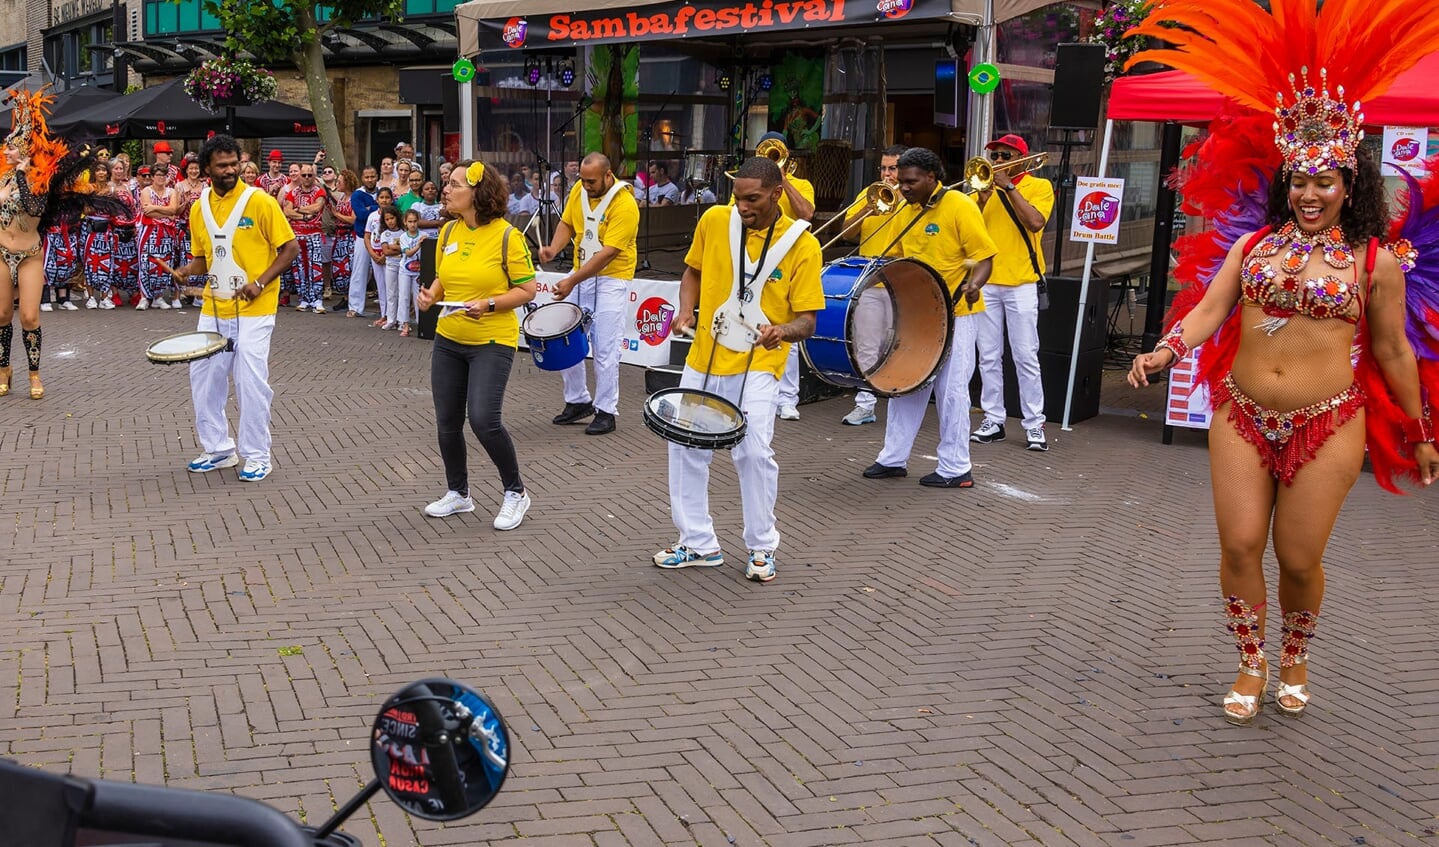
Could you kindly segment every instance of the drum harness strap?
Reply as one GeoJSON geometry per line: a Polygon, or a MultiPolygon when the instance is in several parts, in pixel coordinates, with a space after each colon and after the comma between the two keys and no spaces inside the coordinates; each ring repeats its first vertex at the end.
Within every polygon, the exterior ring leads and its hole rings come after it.
{"type": "MultiPolygon", "coordinates": [[[[599,252],[603,247],[598,235],[598,228],[610,203],[619,192],[630,187],[629,183],[616,180],[601,199],[591,208],[588,195],[581,187],[578,197],[584,225],[584,232],[580,234],[578,250],[574,266],[576,270],[585,263],[590,256],[599,252]]],[[[585,314],[586,327],[598,309],[598,282],[592,288],[594,308],[585,314]]]]}
{"type": "Polygon", "coordinates": [[[887,256],[890,250],[896,246],[914,225],[918,223],[930,210],[937,206],[941,199],[949,189],[942,186],[929,202],[925,204],[921,210],[904,228],[879,255],[887,256]]]}
{"type": "Polygon", "coordinates": [[[232,281],[237,275],[249,282],[234,256],[234,237],[252,195],[260,189],[248,185],[243,190],[225,223],[221,225],[216,221],[209,200],[213,189],[206,186],[199,199],[201,212],[210,239],[213,258],[207,280],[211,287],[211,298],[215,303],[215,329],[220,332],[219,303],[215,293],[222,272],[230,275],[231,297],[235,307],[236,337],[226,337],[226,352],[234,352],[237,346],[241,305],[232,281]]]}

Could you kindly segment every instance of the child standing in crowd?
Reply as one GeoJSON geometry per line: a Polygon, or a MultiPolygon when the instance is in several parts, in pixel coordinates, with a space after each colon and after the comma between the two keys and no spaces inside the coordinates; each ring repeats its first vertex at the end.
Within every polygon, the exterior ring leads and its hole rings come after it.
{"type": "Polygon", "coordinates": [[[393,191],[382,186],[375,195],[379,206],[371,214],[366,224],[366,248],[371,260],[371,271],[376,282],[377,306],[381,313],[378,319],[371,325],[383,328],[389,321],[386,272],[386,258],[382,251],[380,236],[384,229],[383,212],[393,206],[393,191]]]}
{"type": "Polygon", "coordinates": [[[420,271],[420,252],[422,243],[427,234],[419,229],[420,215],[414,208],[405,213],[404,224],[404,232],[399,240],[401,259],[398,277],[398,287],[399,291],[397,320],[401,323],[400,336],[408,337],[411,332],[411,321],[415,315],[414,306],[418,288],[420,271]]]}
{"type": "Polygon", "coordinates": [[[439,201],[439,192],[435,181],[426,181],[423,185],[421,191],[422,200],[409,207],[419,214],[420,229],[431,234],[440,227],[442,215],[442,207],[439,201]]]}
{"type": "Polygon", "coordinates": [[[403,234],[398,210],[391,206],[382,206],[380,210],[382,229],[379,240],[384,258],[386,287],[385,313],[388,317],[381,326],[384,331],[399,328],[398,316],[400,299],[400,273],[402,261],[402,250],[400,244],[403,234]]]}

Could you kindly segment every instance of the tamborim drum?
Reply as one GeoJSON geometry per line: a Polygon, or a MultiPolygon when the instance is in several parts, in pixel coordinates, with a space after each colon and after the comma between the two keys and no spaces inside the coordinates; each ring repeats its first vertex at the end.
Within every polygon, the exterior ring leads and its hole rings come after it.
{"type": "Polygon", "coordinates": [[[148,347],[145,355],[152,363],[167,364],[184,363],[207,358],[227,349],[229,343],[226,337],[216,332],[204,331],[192,331],[166,337],[157,341],[148,347]]]}
{"type": "Polygon", "coordinates": [[[534,362],[538,368],[551,371],[562,371],[584,361],[589,353],[589,342],[585,332],[590,318],[581,308],[570,302],[556,301],[532,310],[524,319],[521,326],[534,362]]]}
{"type": "Polygon", "coordinates": [[[826,265],[821,276],[827,307],[817,316],[816,333],[801,343],[801,353],[819,378],[835,386],[870,390],[880,396],[898,396],[918,390],[932,382],[947,355],[953,336],[953,303],[947,286],[936,271],[915,259],[849,258],[826,265]]]}
{"type": "Polygon", "coordinates": [[[701,449],[730,449],[742,441],[746,432],[746,420],[738,406],[723,397],[707,391],[684,388],[666,388],[652,394],[645,403],[643,413],[644,422],[652,431],[669,441],[684,446],[701,449]]]}

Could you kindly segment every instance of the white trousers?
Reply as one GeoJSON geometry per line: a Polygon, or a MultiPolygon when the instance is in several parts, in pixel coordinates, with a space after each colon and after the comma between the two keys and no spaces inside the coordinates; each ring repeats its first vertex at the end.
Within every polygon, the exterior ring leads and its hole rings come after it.
{"type": "Polygon", "coordinates": [[[776,402],[778,406],[791,405],[798,406],[800,370],[799,349],[799,344],[791,344],[784,372],[778,386],[776,402]]]}
{"type": "Polygon", "coordinates": [[[939,370],[935,382],[924,389],[888,400],[884,445],[877,459],[879,464],[891,467],[906,467],[917,434],[925,414],[931,393],[935,393],[940,435],[937,472],[944,477],[957,477],[971,470],[969,443],[970,431],[970,403],[969,384],[974,372],[978,315],[954,317],[954,340],[948,357],[939,370]]]}
{"type": "Polygon", "coordinates": [[[416,320],[416,299],[419,274],[400,268],[387,267],[387,296],[394,305],[391,311],[391,319],[400,323],[409,323],[416,320]]]}
{"type": "MultiPolygon", "coordinates": [[[[771,445],[773,435],[778,381],[772,373],[751,371],[746,374],[710,377],[705,390],[715,393],[739,405],[747,420],[746,437],[730,451],[738,474],[744,521],[743,536],[747,549],[775,551],[780,541],[774,514],[778,485],[778,467],[771,445]]],[[[669,489],[673,521],[679,533],[678,543],[705,555],[720,550],[709,508],[708,484],[714,452],[669,443],[669,489]]],[[[681,387],[698,389],[706,379],[701,372],[685,365],[681,381],[681,387]]]]}
{"type": "Polygon", "coordinates": [[[271,458],[270,414],[273,392],[268,383],[268,359],[276,317],[272,314],[258,317],[216,318],[206,315],[200,317],[197,328],[202,331],[214,331],[236,340],[234,353],[227,351],[190,363],[190,375],[197,436],[204,452],[226,454],[236,451],[236,440],[231,437],[226,412],[230,380],[233,379],[240,415],[238,430],[238,451],[241,458],[269,462],[271,458]]]}
{"type": "Polygon", "coordinates": [[[389,320],[393,320],[393,313],[390,309],[388,297],[388,268],[386,262],[377,262],[370,260],[367,254],[366,258],[371,262],[371,271],[375,279],[377,294],[377,307],[381,313],[381,317],[389,320]]]}
{"type": "MultiPolygon", "coordinates": [[[[854,355],[861,370],[867,372],[874,367],[893,341],[893,321],[891,300],[887,290],[871,287],[863,290],[854,306],[853,324],[855,336],[850,342],[854,350],[854,355]]],[[[876,406],[876,395],[861,388],[855,395],[855,404],[860,409],[872,413],[876,406]]]]}
{"type": "Polygon", "coordinates": [[[985,418],[998,423],[1005,421],[1003,358],[1005,330],[1008,326],[1009,345],[1017,376],[1022,425],[1026,430],[1044,426],[1044,395],[1038,358],[1039,342],[1037,325],[1038,313],[1037,285],[1023,284],[1018,286],[986,285],[984,292],[986,310],[978,314],[978,365],[982,381],[981,405],[985,418]]]}
{"type": "Polygon", "coordinates": [[[348,309],[358,313],[363,312],[368,285],[372,272],[372,260],[365,246],[366,237],[362,235],[356,237],[353,244],[351,263],[351,277],[348,293],[348,309]]]}
{"type": "Polygon", "coordinates": [[[567,300],[592,314],[588,334],[595,376],[595,387],[593,399],[587,386],[586,363],[582,361],[562,372],[565,403],[594,404],[597,410],[613,414],[617,413],[619,369],[622,350],[628,281],[612,277],[600,276],[583,281],[572,290],[567,300]]]}

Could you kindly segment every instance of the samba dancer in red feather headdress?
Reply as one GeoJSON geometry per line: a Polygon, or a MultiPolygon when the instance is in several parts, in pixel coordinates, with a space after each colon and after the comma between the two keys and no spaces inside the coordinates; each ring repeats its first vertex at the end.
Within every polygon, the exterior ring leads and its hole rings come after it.
{"type": "Polygon", "coordinates": [[[1136,357],[1128,379],[1137,387],[1202,343],[1197,365],[1214,401],[1210,451],[1228,628],[1240,652],[1239,676],[1223,703],[1227,721],[1248,725],[1261,710],[1270,671],[1265,649],[1267,592],[1261,560],[1271,532],[1280,572],[1278,590],[1282,621],[1277,709],[1296,716],[1309,704],[1306,659],[1324,595],[1323,553],[1338,513],[1364,462],[1366,431],[1379,483],[1392,490],[1395,472],[1409,474],[1428,486],[1439,474],[1428,400],[1439,387],[1435,362],[1416,364],[1414,323],[1434,320],[1434,313],[1406,309],[1406,278],[1428,298],[1434,294],[1411,244],[1378,245],[1390,229],[1380,171],[1363,148],[1361,100],[1378,95],[1437,44],[1439,20],[1419,4],[1370,0],[1327,0],[1321,13],[1313,0],[1272,0],[1269,12],[1250,0],[1169,0],[1160,2],[1135,33],[1158,36],[1174,47],[1140,52],[1133,61],[1152,59],[1189,72],[1232,99],[1239,108],[1211,125],[1211,136],[1178,180],[1191,207],[1210,217],[1212,228],[1181,243],[1180,273],[1190,276],[1171,313],[1179,319],[1153,352],[1136,357]]]}

